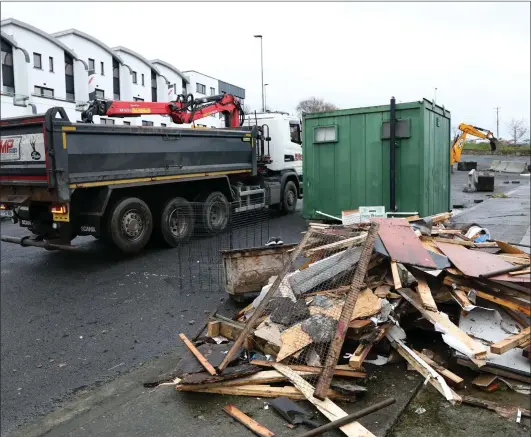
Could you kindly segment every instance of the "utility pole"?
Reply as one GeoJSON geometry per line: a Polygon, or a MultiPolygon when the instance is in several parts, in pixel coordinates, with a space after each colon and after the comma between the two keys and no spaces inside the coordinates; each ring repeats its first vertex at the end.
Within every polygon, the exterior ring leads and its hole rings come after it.
{"type": "Polygon", "coordinates": [[[260,40],[261,61],[261,81],[262,101],[262,112],[265,112],[265,103],[264,88],[263,67],[263,36],[261,35],[254,35],[255,38],[259,38],[260,40]]]}
{"type": "Polygon", "coordinates": [[[496,111],[496,127],[497,125],[496,133],[496,137],[499,138],[499,107],[497,107],[493,109],[497,110],[496,111]]]}

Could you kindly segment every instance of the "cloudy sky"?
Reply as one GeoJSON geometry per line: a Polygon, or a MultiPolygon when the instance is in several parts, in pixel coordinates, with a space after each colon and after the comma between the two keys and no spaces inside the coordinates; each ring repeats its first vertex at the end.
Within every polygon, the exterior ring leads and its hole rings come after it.
{"type": "Polygon", "coordinates": [[[193,69],[245,88],[248,96],[247,103],[256,110],[261,106],[259,41],[252,35],[263,34],[265,82],[270,84],[267,94],[268,105],[273,109],[293,112],[299,100],[313,95],[324,98],[342,108],[386,104],[393,95],[402,102],[433,98],[437,87],[436,101],[451,110],[454,126],[463,121],[496,131],[495,107],[500,107],[500,135],[507,136],[507,122],[512,118],[524,118],[529,125],[530,115],[530,3],[198,3],[7,3],[2,1],[1,19],[12,17],[36,26],[47,32],[54,32],[73,27],[93,35],[110,46],[126,46],[150,59],[161,58],[184,70],[193,69]]]}

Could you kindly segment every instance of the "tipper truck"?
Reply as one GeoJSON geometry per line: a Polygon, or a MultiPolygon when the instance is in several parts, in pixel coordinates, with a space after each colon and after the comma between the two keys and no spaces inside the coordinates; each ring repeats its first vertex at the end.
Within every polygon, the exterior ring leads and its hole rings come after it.
{"type": "Polygon", "coordinates": [[[127,253],[139,252],[154,235],[169,246],[175,247],[191,236],[197,226],[211,234],[223,232],[230,224],[231,216],[254,209],[274,207],[286,213],[292,213],[302,195],[302,156],[300,120],[296,117],[277,113],[244,115],[239,102],[235,97],[226,94],[199,99],[182,95],[174,102],[155,102],[93,101],[82,115],[83,123],[72,123],[62,107],[52,107],[43,115],[31,115],[1,120],[0,216],[10,218],[31,232],[26,237],[18,238],[2,235],[2,241],[50,249],[73,249],[71,242],[77,235],[90,235],[108,241],[127,253]],[[155,114],[167,115],[176,123],[190,123],[213,112],[225,115],[226,127],[203,129],[92,124],[93,115],[125,117],[155,114]]]}

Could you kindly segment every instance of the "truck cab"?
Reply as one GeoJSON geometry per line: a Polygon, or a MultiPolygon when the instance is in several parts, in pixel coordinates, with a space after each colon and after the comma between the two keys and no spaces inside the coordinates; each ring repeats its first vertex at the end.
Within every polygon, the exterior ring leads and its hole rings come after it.
{"type": "Polygon", "coordinates": [[[292,181],[296,185],[297,191],[297,198],[302,198],[303,190],[302,142],[301,129],[301,122],[299,118],[282,112],[266,112],[264,113],[258,113],[246,114],[245,118],[244,125],[249,127],[256,126],[262,127],[266,137],[265,152],[269,159],[265,164],[267,171],[267,175],[272,176],[280,177],[282,197],[284,198],[285,186],[288,181],[292,181]],[[269,142],[266,138],[270,138],[269,142]]]}

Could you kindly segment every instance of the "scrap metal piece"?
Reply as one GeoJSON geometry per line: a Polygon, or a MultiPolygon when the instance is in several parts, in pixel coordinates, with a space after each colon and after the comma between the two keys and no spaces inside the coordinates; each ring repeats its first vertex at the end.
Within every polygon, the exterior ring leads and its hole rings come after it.
{"type": "Polygon", "coordinates": [[[380,223],[379,235],[391,259],[401,263],[436,269],[437,266],[414,232],[409,223],[406,219],[381,219],[375,218],[374,221],[380,223]]]}

